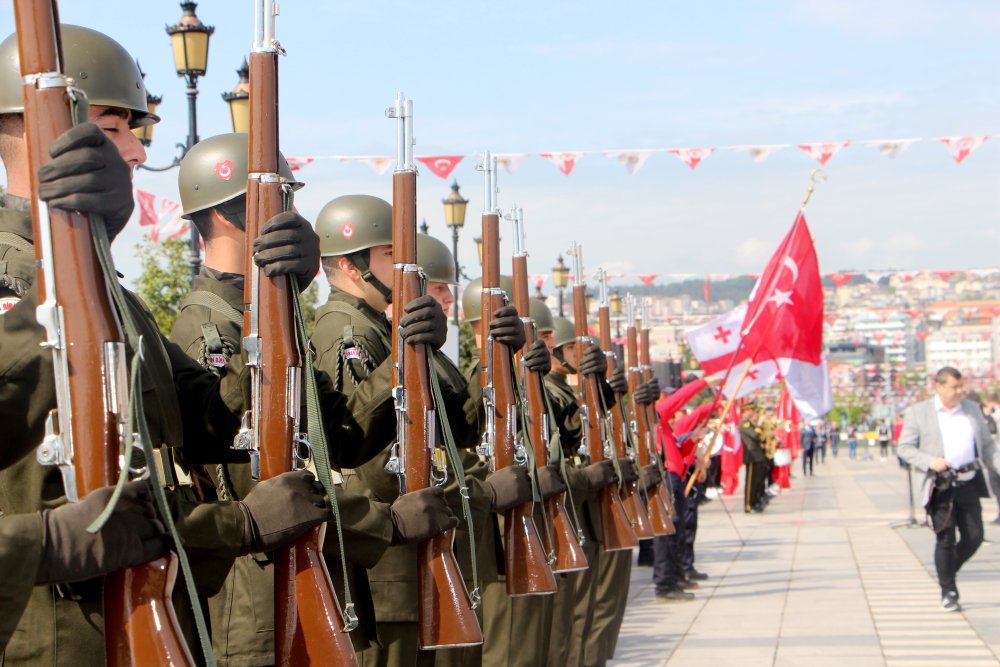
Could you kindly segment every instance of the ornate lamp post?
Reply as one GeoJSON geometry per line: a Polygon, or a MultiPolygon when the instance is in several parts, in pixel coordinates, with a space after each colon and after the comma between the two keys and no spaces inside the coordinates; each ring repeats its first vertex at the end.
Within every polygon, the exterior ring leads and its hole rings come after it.
{"type": "MultiPolygon", "coordinates": [[[[132,132],[145,147],[150,147],[155,125],[149,124],[132,129],[132,132]]],[[[162,96],[156,96],[151,94],[147,88],[146,95],[147,106],[149,113],[153,114],[158,106],[162,101],[162,96]]],[[[137,59],[136,63],[139,68],[141,77],[145,80],[145,74],[141,69],[137,59]]]]}
{"type": "Polygon", "coordinates": [[[240,80],[231,92],[222,93],[222,97],[229,107],[233,132],[242,133],[247,133],[249,129],[249,65],[245,57],[241,66],[236,72],[240,80]]]}
{"type": "MultiPolygon", "coordinates": [[[[458,257],[458,249],[459,231],[464,225],[468,201],[460,195],[458,182],[456,179],[451,186],[451,194],[442,200],[444,208],[446,225],[451,229],[453,245],[453,256],[455,263],[456,280],[462,275],[458,257]]],[[[458,289],[457,285],[454,289],[454,305],[453,314],[455,325],[459,324],[459,308],[458,289]]],[[[477,245],[480,249],[481,258],[481,246],[477,245]]]]}
{"type": "Polygon", "coordinates": [[[558,257],[556,265],[552,269],[554,286],[558,289],[558,311],[560,317],[565,317],[564,310],[564,291],[568,283],[570,269],[565,263],[561,253],[558,257]]]}

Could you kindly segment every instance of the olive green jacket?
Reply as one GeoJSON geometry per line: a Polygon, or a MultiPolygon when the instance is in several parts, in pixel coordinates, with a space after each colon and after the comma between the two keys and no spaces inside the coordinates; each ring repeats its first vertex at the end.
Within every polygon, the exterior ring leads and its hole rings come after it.
{"type": "Polygon", "coordinates": [[[30,514],[11,515],[0,518],[0,570],[4,573],[0,581],[0,652],[4,649],[30,597],[41,557],[42,526],[38,513],[30,514]]]}

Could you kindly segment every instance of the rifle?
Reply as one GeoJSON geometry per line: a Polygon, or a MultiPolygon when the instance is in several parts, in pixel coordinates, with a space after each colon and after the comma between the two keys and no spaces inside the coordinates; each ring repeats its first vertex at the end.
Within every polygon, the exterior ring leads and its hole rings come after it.
{"type": "MultiPolygon", "coordinates": [[[[623,483],[620,490],[621,499],[637,537],[641,539],[653,538],[654,534],[646,504],[642,501],[638,480],[630,483],[623,483]]],[[[600,299],[598,313],[600,332],[600,345],[604,352],[608,362],[607,377],[612,377],[617,369],[618,360],[612,345],[610,322],[610,313],[607,288],[607,272],[599,268],[598,273],[600,299]]],[[[621,459],[634,456],[625,403],[627,394],[618,394],[616,404],[610,411],[610,430],[616,458],[621,459]]]]}
{"type": "MultiPolygon", "coordinates": [[[[592,464],[614,456],[608,440],[607,425],[600,386],[596,375],[578,373],[578,380],[581,393],[581,416],[584,422],[584,442],[592,464]]],[[[606,551],[623,550],[637,546],[638,540],[624,507],[618,488],[612,485],[599,490],[599,501],[604,547],[606,551]]],[[[575,275],[573,289],[574,320],[576,339],[577,364],[581,361],[585,352],[595,344],[588,334],[586,292],[586,286],[583,273],[582,252],[580,246],[574,242],[570,253],[574,258],[575,275]]]]}
{"type": "MultiPolygon", "coordinates": [[[[234,447],[249,450],[253,479],[267,479],[298,468],[308,461],[309,439],[300,429],[302,369],[303,362],[295,320],[295,302],[298,290],[289,276],[266,277],[253,261],[253,243],[268,220],[289,208],[291,186],[279,173],[278,110],[278,56],[284,53],[275,36],[276,7],[274,0],[254,0],[254,38],[250,56],[249,141],[244,300],[245,304],[243,346],[249,356],[251,405],[234,447]]],[[[293,665],[327,662],[348,665],[358,664],[322,552],[326,523],[308,531],[290,547],[275,553],[275,664],[293,665]]]]}
{"type": "MultiPolygon", "coordinates": [[[[46,418],[44,442],[36,449],[39,464],[59,466],[67,501],[73,502],[97,489],[116,484],[119,478],[118,457],[123,448],[133,446],[126,432],[129,403],[125,337],[109,291],[89,216],[50,208],[36,196],[31,199],[38,291],[37,319],[46,331],[43,347],[52,350],[57,405],[46,418]]],[[[177,623],[171,599],[178,558],[172,554],[104,577],[105,662],[114,667],[136,664],[195,664],[177,623]]],[[[14,6],[25,106],[24,115],[32,193],[38,193],[38,169],[50,160],[49,147],[59,135],[73,126],[73,109],[86,109],[85,94],[64,74],[60,27],[55,1],[15,0],[14,6]]]]}
{"type": "MultiPolygon", "coordinates": [[[[653,376],[651,363],[650,342],[650,331],[649,316],[650,298],[645,298],[642,303],[641,314],[641,322],[642,328],[639,332],[641,345],[640,366],[642,373],[642,381],[649,382],[653,376]]],[[[654,405],[646,405],[647,418],[652,442],[659,423],[659,416],[654,405]]],[[[672,498],[665,487],[659,491],[660,496],[672,519],[676,519],[677,515],[672,498]]]]}
{"type": "MultiPolygon", "coordinates": [[[[511,351],[489,334],[489,325],[495,311],[508,303],[507,296],[500,285],[500,269],[499,214],[496,202],[496,158],[487,151],[484,156],[485,204],[482,219],[482,278],[481,321],[483,341],[482,382],[487,424],[484,436],[486,451],[495,469],[525,464],[526,457],[523,447],[517,440],[519,401],[511,351]]],[[[533,520],[533,502],[528,502],[504,512],[504,542],[506,589],[509,596],[553,594],[556,590],[556,582],[533,520]]]]}
{"type": "MultiPolygon", "coordinates": [[[[544,501],[544,508],[551,530],[548,547],[553,556],[552,569],[556,573],[582,570],[588,567],[586,556],[565,507],[565,493],[561,493],[544,501]]],[[[527,426],[533,448],[537,468],[547,466],[550,441],[550,427],[548,402],[542,374],[522,367],[521,371],[527,403],[527,426]]],[[[524,323],[527,345],[532,344],[537,338],[536,323],[530,316],[527,258],[524,241],[523,209],[514,207],[509,218],[514,223],[514,244],[513,265],[514,303],[524,323]]],[[[516,361],[521,364],[519,351],[516,361]]]]}
{"type": "MultiPolygon", "coordinates": [[[[674,515],[672,499],[663,478],[663,469],[659,457],[654,448],[654,435],[655,423],[650,421],[650,411],[639,405],[635,405],[633,427],[639,444],[637,448],[637,461],[640,467],[648,465],[653,461],[657,462],[661,477],[649,490],[647,494],[648,507],[654,535],[670,535],[677,532],[672,520],[674,515]]],[[[627,360],[630,391],[634,392],[643,381],[638,350],[638,338],[635,313],[635,304],[632,295],[627,296],[627,360]]]]}
{"type": "MultiPolygon", "coordinates": [[[[397,415],[397,446],[400,458],[398,472],[401,493],[430,487],[432,480],[432,467],[435,463],[437,450],[436,441],[439,417],[432,392],[431,374],[436,372],[431,364],[429,352],[425,344],[411,345],[403,343],[398,323],[403,318],[402,306],[424,294],[425,278],[417,263],[416,170],[413,162],[412,103],[400,93],[386,115],[397,120],[397,164],[393,174],[392,249],[394,263],[392,293],[396,334],[392,337],[393,391],[397,415]]],[[[455,530],[451,529],[417,545],[417,598],[419,602],[419,646],[424,650],[481,644],[484,638],[453,552],[455,530]]],[[[439,481],[446,479],[446,464],[438,463],[444,474],[439,481]]]]}

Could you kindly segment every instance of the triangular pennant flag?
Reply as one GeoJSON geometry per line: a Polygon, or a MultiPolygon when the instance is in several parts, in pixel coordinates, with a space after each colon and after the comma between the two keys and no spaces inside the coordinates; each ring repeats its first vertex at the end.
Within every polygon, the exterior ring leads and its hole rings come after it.
{"type": "Polygon", "coordinates": [[[625,168],[630,175],[634,175],[644,164],[649,157],[656,151],[643,149],[645,150],[604,151],[604,155],[608,157],[616,158],[625,168]]]}
{"type": "Polygon", "coordinates": [[[929,337],[929,332],[927,331],[919,331],[915,334],[919,340],[924,341],[929,337]]]}
{"type": "Polygon", "coordinates": [[[921,309],[908,309],[903,312],[912,319],[916,319],[922,315],[924,311],[921,309]]]}
{"type": "Polygon", "coordinates": [[[158,241],[161,239],[170,240],[181,236],[189,231],[190,227],[189,221],[180,217],[181,208],[179,204],[175,202],[164,198],[161,202],[159,221],[158,225],[150,234],[154,241],[158,241]]]}
{"type": "Polygon", "coordinates": [[[697,167],[700,162],[713,152],[715,151],[715,148],[707,147],[709,148],[678,148],[670,149],[667,151],[679,158],[693,170],[697,167]]]}
{"type": "Polygon", "coordinates": [[[851,141],[845,141],[843,142],[833,142],[802,144],[798,146],[808,153],[822,165],[826,164],[828,160],[840,150],[847,147],[851,141]]]}
{"type": "Polygon", "coordinates": [[[843,286],[850,282],[854,275],[854,273],[846,272],[842,272],[838,273],[831,273],[826,275],[834,284],[838,288],[843,286]]]}
{"type": "Polygon", "coordinates": [[[139,214],[138,226],[154,226],[159,222],[159,217],[155,209],[156,194],[137,189],[134,189],[135,200],[138,205],[136,210],[139,214]]]}
{"type": "Polygon", "coordinates": [[[304,166],[311,164],[316,159],[313,157],[288,157],[286,159],[291,171],[295,171],[300,170],[304,166]]]}
{"type": "Polygon", "coordinates": [[[952,153],[952,157],[957,164],[961,164],[971,153],[991,137],[987,136],[957,136],[940,138],[939,141],[945,144],[952,153]]]}
{"type": "Polygon", "coordinates": [[[511,174],[518,170],[529,155],[528,153],[495,153],[494,155],[497,159],[497,164],[511,174]]]}
{"type": "Polygon", "coordinates": [[[773,153],[788,147],[787,143],[777,145],[741,146],[734,146],[729,148],[729,150],[737,151],[748,152],[752,160],[757,163],[762,163],[773,153]]]}
{"type": "Polygon", "coordinates": [[[883,155],[891,159],[894,159],[904,152],[907,148],[920,139],[892,139],[890,140],[868,140],[860,142],[864,145],[875,148],[883,155]]]}
{"type": "Polygon", "coordinates": [[[529,280],[535,284],[537,288],[541,288],[544,284],[548,278],[548,274],[533,274],[529,276],[529,280]]]}
{"type": "Polygon", "coordinates": [[[937,277],[946,282],[959,273],[958,271],[933,271],[932,273],[937,277]]]}
{"type": "Polygon", "coordinates": [[[462,160],[464,156],[456,155],[448,156],[418,156],[414,158],[427,166],[435,175],[442,179],[446,179],[457,165],[462,160]]]}
{"type": "Polygon", "coordinates": [[[883,272],[873,271],[871,272],[865,272],[865,277],[874,284],[878,284],[884,278],[891,274],[888,272],[883,272]]]}
{"type": "Polygon", "coordinates": [[[839,318],[839,314],[835,312],[826,312],[824,315],[824,319],[828,325],[832,325],[836,323],[839,318]]]}
{"type": "Polygon", "coordinates": [[[636,276],[640,279],[640,280],[646,287],[650,287],[658,276],[658,274],[640,274],[636,276]]]}
{"type": "Polygon", "coordinates": [[[345,162],[355,161],[363,163],[370,167],[377,175],[383,175],[393,163],[396,159],[386,156],[354,156],[341,158],[341,162],[345,162]]]}
{"type": "Polygon", "coordinates": [[[557,166],[562,173],[568,176],[574,168],[577,160],[584,155],[584,152],[560,152],[558,153],[539,153],[540,156],[550,161],[557,166]]]}

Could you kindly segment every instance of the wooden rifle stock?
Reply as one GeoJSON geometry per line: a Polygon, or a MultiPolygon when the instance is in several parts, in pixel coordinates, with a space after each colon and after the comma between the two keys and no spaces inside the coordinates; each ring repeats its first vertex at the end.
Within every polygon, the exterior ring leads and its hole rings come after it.
{"type": "MultiPolygon", "coordinates": [[[[638,545],[638,541],[616,485],[611,485],[599,490],[599,501],[604,547],[606,551],[630,549],[638,545]]],[[[579,383],[582,391],[584,428],[591,463],[597,463],[614,454],[610,451],[605,454],[605,423],[599,393],[601,389],[596,375],[579,373],[579,383]]],[[[586,287],[582,281],[582,266],[577,255],[577,273],[573,288],[574,321],[576,337],[577,363],[581,362],[584,354],[593,344],[588,332],[586,300],[586,287]]]]}
{"type": "MultiPolygon", "coordinates": [[[[274,16],[270,2],[255,2],[262,31],[257,34],[250,58],[250,110],[246,231],[244,341],[251,370],[251,424],[254,449],[260,458],[260,479],[267,479],[295,469],[301,405],[302,356],[296,330],[293,299],[298,298],[287,276],[266,277],[253,261],[253,243],[268,220],[285,210],[285,189],[291,187],[279,174],[278,111],[278,51],[274,36],[274,16]]],[[[357,665],[357,660],[322,553],[326,524],[309,531],[290,547],[275,553],[275,660],[278,665],[332,664],[357,665]]]]}
{"type": "MultiPolygon", "coordinates": [[[[557,573],[583,570],[588,567],[588,562],[565,506],[565,493],[560,493],[543,501],[544,509],[549,522],[551,543],[546,545],[555,558],[550,569],[557,573]]],[[[524,368],[524,381],[528,410],[527,420],[537,468],[542,468],[548,464],[549,429],[557,426],[548,423],[548,411],[543,378],[540,372],[530,371],[524,368]]],[[[513,267],[514,303],[525,325],[526,349],[537,339],[536,323],[530,316],[530,310],[527,265],[527,253],[523,251],[514,253],[512,261],[513,267]]],[[[514,235],[519,238],[523,230],[519,226],[514,235]]],[[[524,352],[518,352],[516,361],[520,364],[520,355],[524,352]]],[[[520,225],[519,212],[516,224],[520,225]]]]}
{"type": "MultiPolygon", "coordinates": [[[[647,506],[643,503],[639,490],[639,480],[621,485],[620,493],[622,501],[636,535],[640,540],[655,536],[647,506]]],[[[615,405],[611,410],[611,438],[614,445],[615,455],[621,460],[629,455],[625,447],[629,437],[625,406],[626,394],[619,394],[615,405]]],[[[618,361],[612,345],[609,307],[603,303],[598,310],[600,334],[600,345],[605,354],[608,364],[607,377],[611,378],[616,373],[618,361]]]]}
{"type": "MultiPolygon", "coordinates": [[[[644,327],[639,331],[640,346],[640,366],[642,373],[642,382],[649,382],[653,377],[650,352],[650,331],[644,314],[642,321],[644,327]]],[[[651,447],[655,441],[655,433],[658,426],[658,415],[654,405],[648,405],[645,409],[651,447]]],[[[672,497],[663,484],[659,490],[658,494],[668,511],[670,517],[675,519],[677,516],[672,497]]]]}
{"type": "MultiPolygon", "coordinates": [[[[662,476],[647,491],[647,506],[650,516],[652,529],[655,535],[670,535],[675,533],[676,529],[673,523],[672,500],[664,482],[662,476]]],[[[660,462],[653,449],[653,428],[649,421],[649,412],[644,407],[634,403],[634,410],[637,444],[637,462],[641,468],[653,462],[660,462]]],[[[638,337],[635,320],[630,317],[627,332],[626,352],[630,393],[634,392],[643,382],[638,353],[638,337]]]]}
{"type": "MultiPolygon", "coordinates": [[[[67,498],[71,503],[99,488],[114,485],[118,478],[118,458],[123,442],[129,400],[124,337],[100,267],[88,216],[49,208],[33,196],[32,201],[33,232],[38,270],[39,321],[46,329],[46,347],[53,349],[58,408],[49,414],[45,441],[39,449],[40,463],[60,465],[67,498]]],[[[170,597],[176,575],[177,557],[170,555],[105,576],[103,592],[106,664],[116,667],[130,665],[195,664],[182,636],[170,597]]],[[[66,82],[47,74],[24,84],[24,115],[32,193],[38,193],[38,169],[50,160],[49,148],[55,139],[73,125],[66,82]]],[[[21,77],[63,72],[63,61],[56,1],[14,0],[21,77]]]]}
{"type": "MultiPolygon", "coordinates": [[[[489,325],[496,310],[507,305],[507,296],[500,286],[499,214],[488,205],[492,198],[493,188],[492,179],[495,175],[495,159],[486,153],[487,206],[482,217],[483,274],[482,279],[481,321],[483,341],[482,387],[492,389],[492,406],[488,400],[486,409],[493,413],[486,418],[493,426],[492,438],[494,443],[493,459],[496,471],[522,462],[517,458],[518,400],[514,384],[515,380],[512,355],[508,347],[489,336],[489,325]]],[[[506,590],[509,596],[553,594],[556,590],[556,582],[533,520],[533,502],[527,502],[504,512],[504,543],[506,590]]]]}
{"type": "MultiPolygon", "coordinates": [[[[417,545],[417,596],[419,607],[418,643],[421,649],[438,649],[482,644],[483,635],[453,551],[455,530],[451,529],[417,545]]],[[[402,460],[403,489],[413,491],[431,486],[431,474],[439,419],[433,398],[430,375],[432,370],[426,344],[401,346],[400,335],[392,335],[392,357],[402,460]]],[[[404,127],[400,159],[393,176],[393,215],[392,230],[394,327],[398,328],[404,305],[423,295],[422,277],[417,263],[416,171],[409,157],[412,138],[410,127],[404,127]]],[[[408,126],[412,117],[412,103],[399,95],[394,112],[400,124],[408,126]]]]}

